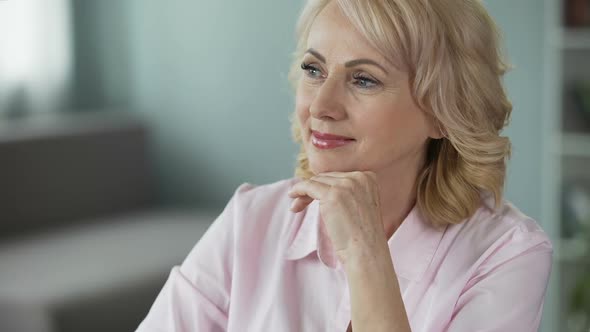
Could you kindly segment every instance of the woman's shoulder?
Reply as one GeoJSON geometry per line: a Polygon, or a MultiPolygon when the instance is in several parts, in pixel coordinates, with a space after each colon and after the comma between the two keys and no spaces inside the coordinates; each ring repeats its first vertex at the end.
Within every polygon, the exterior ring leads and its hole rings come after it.
{"type": "Polygon", "coordinates": [[[551,256],[553,249],[550,239],[536,220],[525,214],[512,203],[504,198],[497,208],[492,199],[483,197],[482,204],[475,214],[460,224],[449,226],[446,235],[452,238],[455,248],[463,252],[470,252],[474,260],[480,263],[487,262],[501,263],[519,256],[537,252],[544,252],[547,257],[551,256]]]}
{"type": "Polygon", "coordinates": [[[534,219],[523,212],[511,202],[505,199],[497,206],[495,206],[493,199],[484,197],[481,206],[471,218],[465,223],[466,229],[478,234],[489,234],[491,238],[505,236],[513,235],[514,240],[523,239],[536,239],[550,243],[549,239],[538,222],[534,219]]]}
{"type": "Polygon", "coordinates": [[[261,185],[245,183],[238,187],[228,205],[229,209],[224,212],[224,218],[231,220],[232,234],[232,240],[237,248],[241,248],[237,252],[244,260],[253,257],[274,257],[281,254],[289,243],[289,238],[292,227],[302,216],[289,210],[292,200],[288,195],[288,190],[299,180],[292,178],[261,185]]]}
{"type": "Polygon", "coordinates": [[[235,192],[229,204],[231,207],[231,217],[240,236],[247,236],[252,232],[261,232],[270,236],[275,233],[283,233],[285,227],[294,216],[290,209],[292,200],[288,195],[289,189],[299,180],[294,178],[280,180],[272,183],[260,185],[256,185],[249,183],[245,183],[239,186],[235,192]]]}
{"type": "MultiPolygon", "coordinates": [[[[232,198],[234,204],[241,208],[249,209],[251,213],[257,211],[262,212],[266,210],[282,209],[285,204],[289,204],[291,199],[288,196],[288,191],[298,180],[295,178],[291,178],[287,179],[284,179],[271,183],[260,185],[252,184],[247,182],[240,185],[236,190],[232,198]]],[[[286,205],[288,210],[289,205],[286,205]]]]}

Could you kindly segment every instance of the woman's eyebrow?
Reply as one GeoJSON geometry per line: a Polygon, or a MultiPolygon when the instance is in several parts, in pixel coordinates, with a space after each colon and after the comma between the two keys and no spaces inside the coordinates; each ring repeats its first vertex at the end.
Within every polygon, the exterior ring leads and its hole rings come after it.
{"type": "Polygon", "coordinates": [[[389,74],[385,68],[375,61],[370,59],[358,59],[356,60],[352,60],[345,63],[345,67],[352,67],[363,64],[366,64],[375,66],[382,70],[385,74],[389,74]]]}
{"type": "MultiPolygon", "coordinates": [[[[357,60],[352,60],[345,63],[345,67],[348,67],[346,68],[357,66],[362,64],[366,64],[375,66],[382,70],[384,73],[388,74],[388,71],[381,65],[375,61],[370,59],[355,59],[357,60]]],[[[310,48],[304,53],[309,53],[315,57],[321,62],[325,64],[326,60],[324,56],[320,54],[316,49],[310,48]]]]}
{"type": "Polygon", "coordinates": [[[312,48],[310,48],[304,53],[309,53],[311,54],[323,63],[324,63],[325,65],[326,61],[325,57],[320,54],[319,52],[312,48]]]}

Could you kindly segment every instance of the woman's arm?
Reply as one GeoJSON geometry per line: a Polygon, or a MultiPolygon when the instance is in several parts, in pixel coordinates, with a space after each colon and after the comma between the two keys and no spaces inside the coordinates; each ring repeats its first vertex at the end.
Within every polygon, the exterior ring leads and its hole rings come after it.
{"type": "Polygon", "coordinates": [[[351,303],[351,311],[353,331],[373,331],[402,332],[411,331],[405,308],[402,299],[400,289],[394,269],[388,246],[386,241],[381,241],[377,247],[366,250],[359,249],[358,253],[350,258],[345,267],[348,279],[351,303]]]}
{"type": "Polygon", "coordinates": [[[222,332],[227,330],[231,282],[233,274],[234,242],[235,225],[240,195],[251,188],[247,185],[242,185],[236,191],[234,195],[224,210],[213,223],[191,251],[180,267],[174,267],[169,277],[147,315],[136,332],[178,332],[199,331],[222,332]]]}
{"type": "Polygon", "coordinates": [[[493,332],[512,331],[535,332],[539,330],[542,314],[545,294],[552,266],[552,247],[548,240],[542,240],[546,237],[542,233],[518,232],[511,237],[510,241],[499,248],[479,267],[464,288],[456,303],[451,319],[444,331],[455,332],[465,332],[476,331],[493,332]]]}
{"type": "Polygon", "coordinates": [[[321,215],[334,249],[347,274],[351,299],[352,326],[355,332],[410,332],[410,327],[388,247],[382,220],[375,174],[371,172],[352,172],[346,173],[332,172],[319,175],[293,185],[289,195],[296,199],[291,209],[295,212],[301,211],[313,200],[319,201],[321,215]]]}

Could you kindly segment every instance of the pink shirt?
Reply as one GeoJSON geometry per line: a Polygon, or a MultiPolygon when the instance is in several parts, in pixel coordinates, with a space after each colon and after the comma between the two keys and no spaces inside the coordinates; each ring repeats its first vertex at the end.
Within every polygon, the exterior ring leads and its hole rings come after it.
{"type": "MultiPolygon", "coordinates": [[[[289,211],[291,200],[286,194],[296,179],[292,179],[257,187],[247,184],[240,186],[225,209],[179,267],[174,268],[146,318],[138,328],[138,332],[243,331],[301,332],[328,331],[346,332],[351,316],[349,294],[346,275],[331,249],[319,216],[318,202],[314,201],[305,211],[295,214],[289,211]]],[[[540,322],[545,292],[551,267],[552,247],[548,238],[535,222],[506,201],[496,213],[487,207],[491,200],[484,199],[480,208],[472,218],[458,225],[448,226],[442,231],[433,229],[420,219],[415,207],[388,242],[412,331],[442,331],[463,332],[486,331],[537,331],[540,322]]]]}

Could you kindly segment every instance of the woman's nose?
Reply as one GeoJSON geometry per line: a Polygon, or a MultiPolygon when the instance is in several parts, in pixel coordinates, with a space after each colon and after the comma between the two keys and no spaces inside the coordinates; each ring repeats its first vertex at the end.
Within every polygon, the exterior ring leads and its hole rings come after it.
{"type": "Polygon", "coordinates": [[[342,90],[342,88],[337,80],[327,78],[318,89],[316,94],[310,106],[310,113],[312,117],[324,120],[343,120],[346,116],[346,110],[342,102],[344,97],[342,90]]]}

